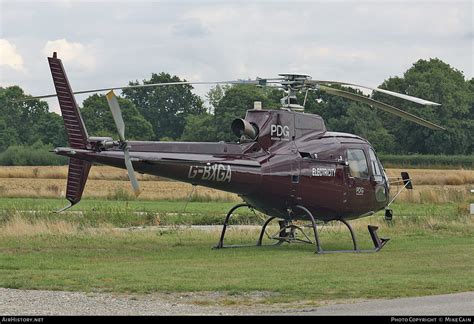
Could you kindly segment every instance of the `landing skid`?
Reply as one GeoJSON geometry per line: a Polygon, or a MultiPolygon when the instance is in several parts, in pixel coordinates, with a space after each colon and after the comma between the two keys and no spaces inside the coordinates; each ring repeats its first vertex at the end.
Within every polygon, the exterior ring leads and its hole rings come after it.
{"type": "MultiPolygon", "coordinates": [[[[229,226],[229,221],[234,212],[238,209],[244,207],[252,208],[253,207],[248,204],[242,203],[244,204],[239,204],[233,207],[227,214],[224,222],[223,227],[219,241],[216,246],[214,246],[215,249],[226,248],[236,248],[241,247],[258,246],[262,246],[262,242],[265,231],[265,230],[268,225],[275,217],[271,217],[267,219],[262,227],[259,237],[258,241],[257,241],[256,245],[224,245],[224,239],[227,227],[229,226]]],[[[283,242],[276,242],[276,243],[272,245],[279,245],[283,242]]]]}
{"type": "Polygon", "coordinates": [[[360,250],[358,247],[356,237],[351,225],[347,221],[343,219],[336,220],[344,224],[348,228],[350,232],[353,245],[353,250],[323,250],[320,244],[316,224],[313,216],[309,210],[302,206],[297,206],[295,207],[305,212],[307,216],[311,219],[315,236],[316,253],[320,254],[339,253],[371,253],[380,251],[390,239],[379,238],[377,233],[378,227],[370,225],[368,226],[368,230],[374,244],[374,249],[364,250],[360,250]]]}
{"type": "MultiPolygon", "coordinates": [[[[374,244],[374,249],[364,250],[359,250],[355,234],[350,224],[344,219],[336,220],[346,225],[350,232],[353,245],[353,250],[323,250],[320,243],[317,225],[315,219],[309,210],[302,206],[297,205],[294,209],[299,209],[307,215],[311,222],[311,226],[314,235],[314,239],[311,239],[304,231],[301,227],[294,224],[290,221],[284,220],[279,222],[280,228],[277,233],[268,238],[278,241],[270,246],[277,246],[283,243],[305,243],[315,245],[317,254],[342,253],[368,253],[377,252],[381,250],[390,239],[379,238],[377,233],[378,227],[370,225],[368,226],[368,230],[374,244]],[[296,233],[303,234],[300,236],[296,233]]],[[[215,249],[226,248],[234,248],[256,246],[263,246],[262,242],[265,231],[269,223],[277,217],[269,217],[262,226],[259,237],[255,245],[224,245],[224,241],[226,230],[229,225],[229,221],[235,210],[244,207],[253,208],[249,205],[244,203],[235,206],[227,213],[221,234],[218,244],[214,247],[215,249]]]]}
{"type": "Polygon", "coordinates": [[[342,253],[372,253],[380,251],[390,239],[383,238],[379,238],[377,232],[378,227],[376,226],[368,225],[368,230],[374,244],[374,249],[360,250],[357,246],[357,244],[354,232],[350,224],[343,220],[339,220],[347,226],[351,234],[352,239],[354,247],[354,250],[323,250],[316,252],[321,254],[342,253]]]}

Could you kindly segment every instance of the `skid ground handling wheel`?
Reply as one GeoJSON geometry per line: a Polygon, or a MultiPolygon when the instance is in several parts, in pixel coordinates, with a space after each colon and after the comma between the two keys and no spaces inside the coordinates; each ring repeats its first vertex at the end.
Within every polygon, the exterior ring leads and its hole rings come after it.
{"type": "Polygon", "coordinates": [[[303,243],[315,245],[317,254],[338,253],[345,253],[349,252],[356,253],[364,253],[377,252],[381,250],[390,239],[379,238],[377,233],[378,227],[370,225],[368,225],[368,230],[374,245],[374,249],[362,250],[358,248],[356,237],[351,225],[344,219],[335,220],[344,224],[349,230],[353,244],[353,250],[323,250],[321,246],[318,231],[316,220],[308,209],[303,206],[296,205],[293,209],[298,209],[304,212],[308,217],[311,223],[309,226],[312,230],[314,237],[312,240],[305,232],[303,226],[294,224],[291,220],[279,220],[279,230],[274,235],[268,235],[266,231],[267,227],[271,221],[277,219],[277,217],[268,217],[262,226],[258,239],[255,245],[224,245],[224,240],[226,232],[230,219],[236,210],[243,207],[247,207],[253,210],[252,206],[245,203],[237,205],[230,209],[225,218],[219,241],[214,249],[229,248],[235,248],[255,246],[263,246],[262,241],[265,234],[271,239],[277,242],[269,246],[278,246],[284,243],[303,243]]]}

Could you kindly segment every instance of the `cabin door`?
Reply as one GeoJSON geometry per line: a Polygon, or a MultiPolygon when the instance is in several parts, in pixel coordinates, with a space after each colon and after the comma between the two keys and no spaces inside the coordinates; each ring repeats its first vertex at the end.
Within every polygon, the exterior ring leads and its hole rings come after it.
{"type": "Polygon", "coordinates": [[[368,163],[368,158],[362,147],[347,148],[347,150],[347,163],[348,161],[347,176],[347,203],[346,207],[348,211],[352,211],[356,214],[362,214],[373,210],[373,203],[372,199],[373,193],[373,187],[371,184],[368,163]]]}
{"type": "Polygon", "coordinates": [[[290,188],[291,191],[290,196],[294,204],[299,204],[297,203],[301,200],[299,186],[300,188],[300,158],[295,158],[297,159],[293,159],[292,164],[290,176],[291,178],[291,184],[290,188]]]}

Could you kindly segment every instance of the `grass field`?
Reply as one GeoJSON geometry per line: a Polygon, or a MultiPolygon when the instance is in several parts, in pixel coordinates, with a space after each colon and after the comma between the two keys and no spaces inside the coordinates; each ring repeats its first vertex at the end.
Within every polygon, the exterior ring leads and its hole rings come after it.
{"type": "MultiPolygon", "coordinates": [[[[184,225],[221,224],[227,211],[240,200],[237,196],[199,187],[189,202],[190,185],[144,177],[140,181],[145,193],[137,200],[132,196],[126,176],[109,173],[108,169],[98,169],[86,186],[85,198],[69,212],[59,214],[50,212],[64,206],[64,174],[58,174],[58,168],[0,169],[0,287],[27,289],[63,290],[145,294],[154,293],[199,294],[195,303],[231,305],[236,304],[292,302],[302,306],[357,299],[388,298],[474,291],[474,218],[469,214],[468,203],[474,201],[469,191],[473,184],[473,171],[410,170],[416,190],[404,192],[393,206],[394,220],[390,223],[384,222],[382,213],[352,222],[362,249],[373,246],[367,231],[367,224],[379,225],[379,236],[393,238],[379,254],[339,254],[315,255],[312,245],[286,245],[272,247],[212,250],[219,237],[220,229],[200,230],[184,225]],[[213,292],[219,292],[219,298],[211,297],[213,292]]],[[[351,249],[350,234],[341,225],[328,225],[320,230],[323,249],[351,249]]],[[[258,233],[255,228],[230,227],[227,243],[255,243],[258,233]]],[[[245,209],[239,211],[234,220],[234,224],[256,224],[262,222],[264,216],[245,209]]],[[[400,170],[389,170],[390,176],[397,176],[400,170]]]]}
{"type": "MultiPolygon", "coordinates": [[[[263,292],[267,296],[263,302],[286,302],[321,303],[328,300],[367,298],[392,298],[404,296],[415,296],[470,291],[474,290],[474,248],[471,229],[461,232],[447,230],[402,231],[398,229],[383,228],[381,232],[394,238],[381,253],[373,254],[345,254],[315,255],[310,245],[290,245],[275,247],[210,250],[219,234],[187,230],[136,232],[126,233],[107,230],[96,232],[75,232],[73,228],[59,234],[49,233],[11,237],[0,236],[0,286],[13,288],[58,290],[105,291],[121,293],[186,292],[224,292],[230,295],[263,292]]],[[[322,238],[325,248],[350,248],[348,234],[323,232],[322,238]]],[[[240,242],[239,238],[250,240],[249,233],[230,232],[234,242],[240,242]]],[[[364,246],[369,246],[366,238],[364,246]]],[[[217,302],[226,303],[225,299],[217,302]]]]}
{"type": "MultiPolygon", "coordinates": [[[[257,292],[264,296],[259,303],[297,302],[302,305],[360,298],[390,298],[470,291],[474,290],[474,227],[472,216],[458,204],[399,204],[394,206],[395,218],[391,224],[384,223],[380,214],[352,222],[363,248],[371,248],[371,243],[366,228],[368,223],[380,226],[379,235],[391,237],[392,241],[378,254],[341,254],[315,255],[312,245],[287,245],[272,247],[212,250],[219,237],[219,230],[202,231],[185,227],[153,228],[146,230],[119,230],[114,226],[127,226],[130,215],[119,218],[111,214],[97,222],[84,223],[83,215],[67,214],[23,214],[16,212],[12,205],[29,205],[36,201],[29,199],[1,199],[0,206],[10,212],[3,215],[0,224],[0,286],[13,288],[91,291],[104,291],[120,293],[196,293],[223,292],[222,298],[216,301],[203,297],[194,301],[201,304],[244,304],[253,302],[245,296],[257,292]]],[[[195,202],[188,205],[188,213],[175,213],[169,217],[181,217],[185,224],[192,224],[194,218],[215,215],[215,220],[223,221],[224,209],[233,203],[195,202]]],[[[320,232],[324,249],[350,249],[351,245],[349,234],[340,226],[327,226],[320,232]]],[[[145,207],[150,211],[160,213],[179,210],[183,202],[145,202],[119,202],[116,207],[133,211],[145,207]]],[[[245,230],[237,228],[229,231],[228,243],[254,243],[258,234],[255,229],[245,230]]],[[[99,201],[85,200],[81,206],[84,211],[94,211],[99,201]]],[[[42,199],[36,206],[40,209],[59,204],[58,200],[42,199]]]]}

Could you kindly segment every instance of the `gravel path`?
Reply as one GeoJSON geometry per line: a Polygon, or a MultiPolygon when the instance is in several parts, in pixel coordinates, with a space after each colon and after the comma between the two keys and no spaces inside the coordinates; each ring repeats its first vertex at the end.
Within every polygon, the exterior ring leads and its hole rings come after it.
{"type": "MultiPolygon", "coordinates": [[[[10,289],[0,288],[0,315],[4,316],[39,315],[280,315],[406,315],[474,315],[474,292],[422,297],[367,301],[344,304],[339,304],[302,309],[296,304],[281,306],[283,305],[234,306],[219,307],[215,306],[201,306],[190,303],[194,300],[202,300],[203,295],[183,295],[139,295],[133,296],[104,293],[91,293],[10,289]]],[[[214,301],[222,297],[219,293],[210,293],[205,296],[207,300],[214,301]]],[[[260,292],[257,296],[247,296],[251,298],[260,298],[260,292]]]]}
{"type": "Polygon", "coordinates": [[[189,315],[193,314],[212,315],[217,315],[238,314],[238,311],[223,311],[222,308],[198,306],[186,303],[174,302],[158,296],[128,296],[103,293],[92,293],[49,291],[8,289],[0,288],[0,314],[8,316],[9,315],[189,315]]]}

